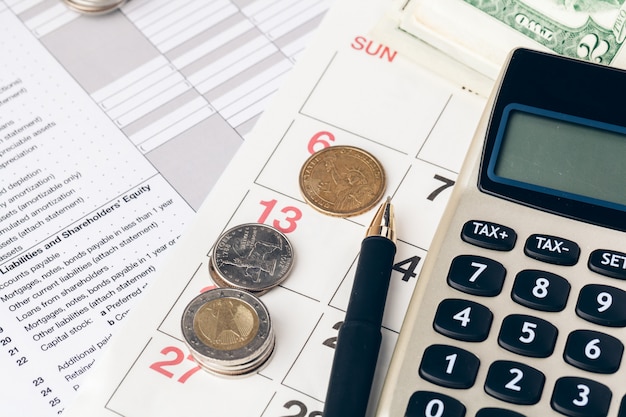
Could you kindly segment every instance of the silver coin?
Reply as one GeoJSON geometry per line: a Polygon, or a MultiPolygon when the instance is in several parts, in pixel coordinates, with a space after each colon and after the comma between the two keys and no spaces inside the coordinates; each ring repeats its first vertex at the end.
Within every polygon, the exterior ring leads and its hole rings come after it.
{"type": "Polygon", "coordinates": [[[212,373],[227,376],[242,376],[258,370],[265,364],[272,355],[275,344],[274,332],[268,310],[257,297],[245,291],[232,288],[219,288],[202,293],[193,299],[184,310],[181,322],[182,333],[194,359],[206,370],[212,373]]]}
{"type": "Polygon", "coordinates": [[[294,254],[291,244],[285,235],[275,228],[262,224],[250,223],[234,227],[221,234],[213,248],[211,259],[215,271],[228,286],[253,291],[260,291],[272,288],[283,282],[287,277],[292,268],[294,260],[294,254]]]}
{"type": "MultiPolygon", "coordinates": [[[[214,283],[217,287],[224,288],[237,288],[230,285],[225,281],[224,281],[220,275],[216,270],[214,265],[213,258],[211,258],[208,264],[209,275],[210,275],[214,283]]],[[[261,290],[257,291],[253,290],[245,290],[250,292],[256,296],[259,297],[263,295],[269,291],[269,289],[264,289],[266,290],[261,290]]]]}
{"type": "Polygon", "coordinates": [[[66,5],[71,9],[77,12],[87,14],[104,14],[116,10],[125,4],[128,0],[63,0],[66,5]]]}

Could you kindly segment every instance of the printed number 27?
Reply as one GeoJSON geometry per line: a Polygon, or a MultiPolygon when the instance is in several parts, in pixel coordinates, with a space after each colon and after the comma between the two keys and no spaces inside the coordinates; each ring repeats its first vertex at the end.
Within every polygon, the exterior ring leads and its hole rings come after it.
{"type": "MultiPolygon", "coordinates": [[[[169,378],[174,378],[174,373],[164,368],[167,367],[175,367],[181,364],[185,360],[185,355],[181,349],[173,346],[168,346],[163,348],[160,353],[166,356],[170,356],[170,352],[174,354],[173,358],[166,360],[154,362],[150,367],[152,369],[169,378]]],[[[184,383],[195,373],[201,369],[199,365],[196,364],[191,355],[187,355],[187,359],[197,366],[194,366],[188,369],[176,380],[179,382],[184,383]]]]}

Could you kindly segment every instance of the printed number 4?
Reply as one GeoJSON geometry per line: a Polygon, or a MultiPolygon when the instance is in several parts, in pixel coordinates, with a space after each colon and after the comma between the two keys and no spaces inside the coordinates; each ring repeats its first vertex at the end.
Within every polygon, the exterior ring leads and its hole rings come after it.
{"type": "Polygon", "coordinates": [[[405,260],[398,262],[393,265],[393,270],[397,271],[403,274],[402,281],[408,282],[410,278],[415,278],[417,275],[416,270],[418,265],[421,260],[420,256],[414,256],[405,260]],[[408,267],[404,267],[407,265],[408,263],[408,267]]]}
{"type": "MultiPolygon", "coordinates": [[[[180,365],[185,359],[185,355],[181,349],[173,346],[169,346],[162,349],[160,353],[167,356],[171,353],[175,354],[173,358],[167,360],[154,362],[150,367],[152,369],[169,378],[174,378],[174,373],[164,368],[180,365]]],[[[196,365],[194,368],[189,369],[176,380],[181,383],[185,383],[193,374],[200,370],[200,366],[196,365]]],[[[186,358],[196,364],[191,355],[186,358]]]]}

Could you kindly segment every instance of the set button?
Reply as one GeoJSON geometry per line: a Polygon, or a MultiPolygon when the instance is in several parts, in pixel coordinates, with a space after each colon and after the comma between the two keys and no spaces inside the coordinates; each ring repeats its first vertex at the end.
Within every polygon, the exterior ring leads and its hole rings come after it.
{"type": "Polygon", "coordinates": [[[592,252],[588,261],[588,266],[590,270],[606,276],[623,280],[626,280],[626,253],[603,249],[599,249],[592,252]]]}

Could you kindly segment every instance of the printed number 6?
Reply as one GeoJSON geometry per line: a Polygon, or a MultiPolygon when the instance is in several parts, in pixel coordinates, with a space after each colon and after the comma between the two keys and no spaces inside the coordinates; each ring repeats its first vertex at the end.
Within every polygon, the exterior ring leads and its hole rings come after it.
{"type": "Polygon", "coordinates": [[[331,142],[335,142],[335,136],[331,133],[327,131],[320,131],[313,135],[309,141],[308,146],[308,150],[310,154],[314,154],[316,151],[327,148],[331,146],[331,142]]]}

